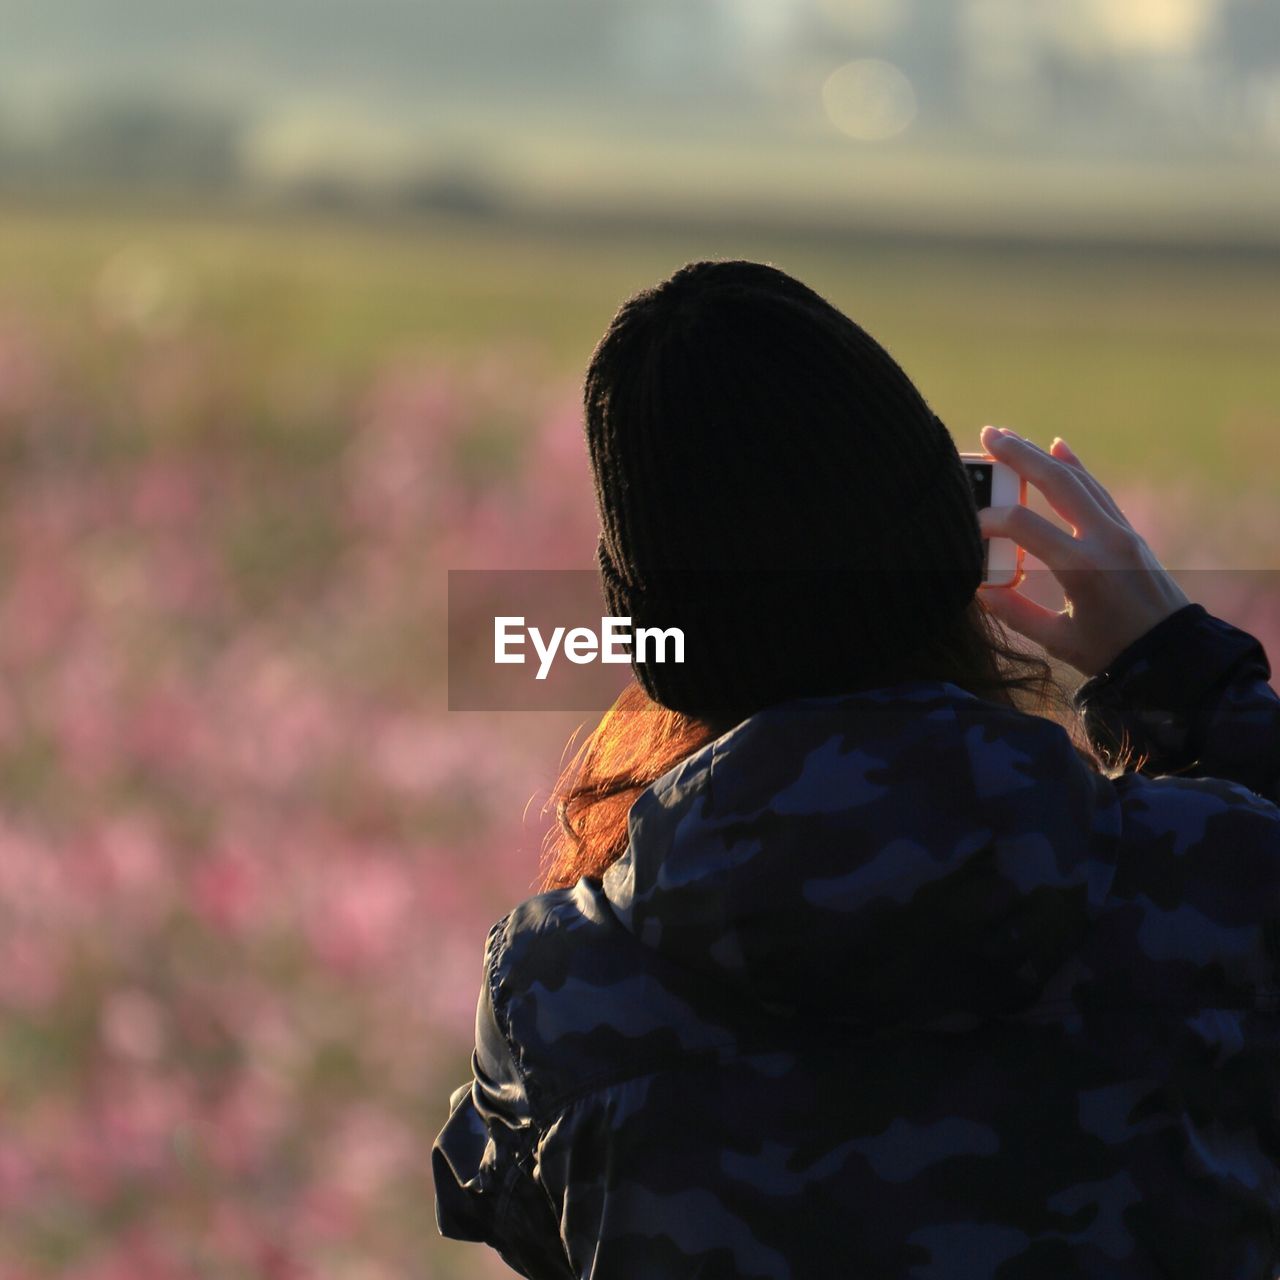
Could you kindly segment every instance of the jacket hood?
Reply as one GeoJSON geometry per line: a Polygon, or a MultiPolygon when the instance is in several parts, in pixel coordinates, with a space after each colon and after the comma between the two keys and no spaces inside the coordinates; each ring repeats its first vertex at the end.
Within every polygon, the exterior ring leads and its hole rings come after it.
{"type": "Polygon", "coordinates": [[[776,1014],[811,1010],[870,1028],[904,1022],[957,1026],[1026,1007],[1078,945],[1110,883],[1120,815],[1113,790],[1077,753],[1065,729],[1052,721],[984,700],[946,681],[915,681],[884,689],[783,703],[751,717],[647,788],[631,808],[629,848],[604,876],[604,891],[623,926],[670,962],[731,985],[776,1014]]]}

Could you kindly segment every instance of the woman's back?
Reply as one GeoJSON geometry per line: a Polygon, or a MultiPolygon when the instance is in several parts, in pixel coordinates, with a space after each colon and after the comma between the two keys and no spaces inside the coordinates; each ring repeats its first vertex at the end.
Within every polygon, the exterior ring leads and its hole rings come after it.
{"type": "Polygon", "coordinates": [[[629,849],[603,876],[526,901],[491,933],[479,1013],[475,1084],[458,1092],[434,1157],[440,1226],[447,1234],[490,1241],[527,1276],[1272,1276],[1280,1259],[1272,1229],[1280,1206],[1280,1024],[1280,709],[1262,650],[1250,637],[1188,605],[1080,691],[1090,728],[1124,729],[1151,754],[1148,773],[1184,770],[1196,777],[1101,776],[1085,765],[1061,727],[932,680],[845,696],[793,700],[760,712],[662,778],[633,805],[629,849]]]}

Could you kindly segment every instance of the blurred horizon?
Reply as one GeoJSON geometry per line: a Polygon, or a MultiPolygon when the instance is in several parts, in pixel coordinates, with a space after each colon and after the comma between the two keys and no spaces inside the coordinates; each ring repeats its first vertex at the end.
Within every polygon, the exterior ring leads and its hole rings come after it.
{"type": "Polygon", "coordinates": [[[1274,247],[1280,238],[1280,9],[1261,0],[1037,0],[755,0],[601,6],[588,0],[548,0],[535,9],[486,0],[462,6],[392,0],[196,4],[122,0],[107,26],[90,0],[66,0],[55,7],[0,0],[0,194],[185,193],[206,201],[453,213],[478,218],[716,221],[907,235],[1229,242],[1274,247]]]}

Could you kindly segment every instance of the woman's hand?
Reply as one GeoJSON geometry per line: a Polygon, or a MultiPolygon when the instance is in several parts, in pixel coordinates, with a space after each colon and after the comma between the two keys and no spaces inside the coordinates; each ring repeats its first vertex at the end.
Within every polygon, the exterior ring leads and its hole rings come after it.
{"type": "Polygon", "coordinates": [[[1046,609],[1012,589],[985,589],[982,597],[990,612],[1016,632],[1041,645],[1048,653],[1089,677],[1100,672],[1130,644],[1189,601],[1109,495],[1064,441],[1055,438],[1049,453],[1005,428],[986,427],[981,431],[981,444],[991,455],[1010,466],[1043,493],[1052,508],[1072,526],[1070,534],[1024,506],[989,507],[978,511],[982,537],[1009,537],[1043,562],[1063,587],[1067,605],[1061,613],[1046,609]]]}

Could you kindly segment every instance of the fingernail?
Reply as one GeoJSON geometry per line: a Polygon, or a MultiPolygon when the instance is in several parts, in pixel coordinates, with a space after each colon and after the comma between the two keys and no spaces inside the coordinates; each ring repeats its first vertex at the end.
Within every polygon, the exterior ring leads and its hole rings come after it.
{"type": "Polygon", "coordinates": [[[1008,436],[1020,440],[1023,438],[1011,429],[1006,427],[1000,427],[998,429],[1002,435],[1008,436]]]}

